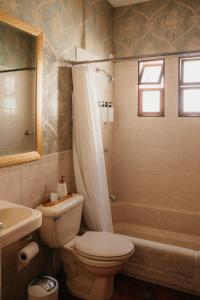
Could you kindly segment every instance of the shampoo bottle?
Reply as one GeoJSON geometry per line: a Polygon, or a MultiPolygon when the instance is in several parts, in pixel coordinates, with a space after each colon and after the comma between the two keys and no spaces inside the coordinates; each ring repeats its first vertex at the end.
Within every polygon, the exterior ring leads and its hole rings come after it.
{"type": "Polygon", "coordinates": [[[59,199],[63,198],[63,197],[67,196],[68,192],[67,194],[67,187],[65,182],[64,181],[65,176],[61,176],[61,178],[59,182],[57,187],[57,191],[59,199]]]}
{"type": "Polygon", "coordinates": [[[107,110],[107,122],[113,122],[114,120],[114,112],[112,102],[109,102],[107,110]]]}
{"type": "Polygon", "coordinates": [[[106,111],[107,113],[106,102],[104,101],[102,101],[101,106],[101,121],[104,123],[108,122],[107,121],[107,116],[106,111]]]}

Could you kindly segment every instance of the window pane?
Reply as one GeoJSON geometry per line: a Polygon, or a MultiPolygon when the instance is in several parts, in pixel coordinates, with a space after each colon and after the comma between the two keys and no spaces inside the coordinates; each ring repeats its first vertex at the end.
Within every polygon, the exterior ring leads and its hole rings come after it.
{"type": "Polygon", "coordinates": [[[143,73],[141,79],[141,83],[140,81],[141,85],[143,83],[159,83],[161,75],[162,70],[162,66],[160,65],[155,66],[157,65],[153,66],[144,66],[143,73]]]}
{"type": "Polygon", "coordinates": [[[193,83],[200,82],[200,60],[187,60],[189,61],[184,61],[184,67],[183,82],[186,83],[193,83]]]}
{"type": "Polygon", "coordinates": [[[143,91],[142,106],[142,110],[144,113],[147,112],[160,112],[160,91],[143,91]]]}
{"type": "Polygon", "coordinates": [[[139,85],[139,89],[159,89],[164,87],[164,76],[162,76],[161,83],[157,84],[141,84],[139,85]]]}
{"type": "Polygon", "coordinates": [[[187,89],[183,90],[183,111],[186,112],[200,112],[200,89],[187,89]]]}

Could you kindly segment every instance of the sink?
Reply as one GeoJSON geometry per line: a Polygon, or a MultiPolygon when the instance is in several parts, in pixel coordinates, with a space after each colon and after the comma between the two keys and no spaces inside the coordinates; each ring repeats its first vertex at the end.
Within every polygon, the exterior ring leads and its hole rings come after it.
{"type": "Polygon", "coordinates": [[[1,235],[0,240],[1,248],[5,247],[16,241],[40,227],[42,223],[42,215],[40,211],[23,206],[19,205],[9,202],[0,200],[0,223],[4,224],[1,231],[1,235]]]}

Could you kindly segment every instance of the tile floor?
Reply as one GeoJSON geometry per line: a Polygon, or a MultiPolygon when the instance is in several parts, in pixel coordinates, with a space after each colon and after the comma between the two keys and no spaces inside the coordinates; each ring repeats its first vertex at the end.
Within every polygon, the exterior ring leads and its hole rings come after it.
{"type": "MultiPolygon", "coordinates": [[[[111,300],[196,300],[200,299],[200,297],[194,296],[180,292],[167,288],[156,285],[138,280],[124,276],[118,275],[115,280],[115,290],[111,300]]],[[[64,282],[61,282],[60,296],[59,300],[79,300],[79,298],[74,297],[69,294],[66,290],[64,286],[64,282]]]]}

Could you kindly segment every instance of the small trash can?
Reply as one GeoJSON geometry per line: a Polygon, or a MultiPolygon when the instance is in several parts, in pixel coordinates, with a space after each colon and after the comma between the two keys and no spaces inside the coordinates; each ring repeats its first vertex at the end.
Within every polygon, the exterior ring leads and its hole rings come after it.
{"type": "Polygon", "coordinates": [[[58,283],[56,279],[48,276],[40,276],[32,281],[29,285],[28,288],[28,300],[58,300],[58,283]]]}

